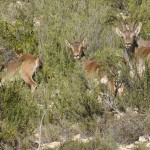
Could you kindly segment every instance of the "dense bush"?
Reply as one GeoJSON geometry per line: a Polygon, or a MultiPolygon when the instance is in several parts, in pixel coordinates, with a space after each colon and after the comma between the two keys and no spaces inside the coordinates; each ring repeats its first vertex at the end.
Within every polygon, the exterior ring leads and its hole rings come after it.
{"type": "Polygon", "coordinates": [[[110,138],[112,137],[107,136],[109,137],[102,138],[98,138],[88,143],[82,143],[78,141],[68,141],[61,145],[59,149],[62,150],[67,150],[65,149],[72,150],[91,150],[89,149],[96,150],[117,150],[117,146],[115,142],[110,138]]]}
{"type": "Polygon", "coordinates": [[[4,85],[1,86],[0,91],[1,92],[0,99],[1,99],[0,104],[0,118],[1,122],[0,127],[0,133],[1,149],[3,144],[5,148],[5,143],[7,143],[11,147],[15,148],[16,146],[18,147],[23,142],[19,142],[30,136],[33,131],[37,125],[39,114],[36,100],[35,99],[30,93],[30,91],[26,89],[28,87],[26,87],[20,82],[15,81],[15,83],[11,83],[4,85]]]}
{"type": "MultiPolygon", "coordinates": [[[[99,85],[96,85],[87,79],[82,68],[81,62],[75,61],[71,53],[67,48],[65,44],[65,39],[71,39],[77,41],[81,38],[86,37],[88,42],[85,52],[90,59],[99,61],[104,65],[106,70],[110,67],[115,67],[116,70],[122,70],[121,76],[116,74],[115,78],[119,81],[125,83],[125,94],[122,98],[116,96],[114,110],[126,110],[127,107],[138,108],[139,112],[146,113],[150,106],[149,71],[145,72],[145,76],[141,79],[137,76],[135,79],[131,79],[128,74],[128,68],[122,66],[118,66],[119,61],[117,55],[122,55],[123,46],[115,31],[115,27],[120,25],[117,19],[117,14],[124,12],[129,14],[129,23],[136,19],[143,23],[142,34],[143,38],[149,39],[149,8],[150,2],[147,0],[126,0],[117,0],[113,1],[109,0],[103,0],[99,1],[95,0],[63,0],[65,1],[57,0],[24,0],[20,1],[12,0],[6,0],[0,4],[1,11],[0,18],[0,33],[1,53],[0,62],[16,57],[22,53],[31,53],[41,58],[44,63],[43,71],[35,74],[35,79],[38,84],[36,92],[32,95],[29,91],[29,87],[22,83],[24,81],[16,81],[5,84],[0,87],[0,148],[17,149],[17,148],[32,149],[32,144],[29,140],[35,131],[41,136],[42,143],[44,141],[49,142],[60,139],[60,136],[64,130],[68,132],[68,128],[78,122],[80,130],[84,135],[99,135],[98,140],[92,141],[88,144],[77,143],[72,141],[60,146],[63,149],[73,149],[74,145],[82,149],[116,149],[116,141],[123,142],[118,140],[122,131],[124,133],[121,140],[133,134],[129,132],[134,128],[133,124],[120,123],[119,129],[114,123],[115,132],[117,129],[117,134],[113,136],[113,131],[109,132],[115,140],[107,143],[107,141],[111,141],[104,136],[104,139],[99,137],[108,133],[106,127],[111,128],[113,117],[108,115],[103,106],[103,102],[107,98],[105,97],[101,100],[97,100],[103,88],[99,85]],[[132,129],[126,132],[126,125],[132,129]],[[92,90],[89,91],[89,83],[91,83],[92,90]],[[101,122],[97,123],[98,118],[101,118],[101,122]],[[40,134],[40,128],[42,130],[40,134]]],[[[142,130],[139,134],[144,133],[148,134],[148,129],[149,121],[145,121],[142,130]]],[[[133,140],[138,138],[138,132],[133,140]]],[[[66,135],[70,138],[70,134],[66,135]]],[[[141,118],[138,119],[139,123],[141,118]]]]}

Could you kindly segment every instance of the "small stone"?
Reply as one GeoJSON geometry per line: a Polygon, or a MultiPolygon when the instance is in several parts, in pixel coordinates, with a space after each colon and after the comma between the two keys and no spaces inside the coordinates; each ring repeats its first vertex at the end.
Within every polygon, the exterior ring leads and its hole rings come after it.
{"type": "Polygon", "coordinates": [[[147,142],[146,147],[150,148],[150,143],[148,143],[147,142]]]}
{"type": "Polygon", "coordinates": [[[126,147],[123,145],[119,145],[118,148],[118,150],[126,150],[126,147]]]}
{"type": "Polygon", "coordinates": [[[73,139],[74,140],[80,140],[81,138],[81,134],[78,134],[74,136],[73,139]]]}
{"type": "Polygon", "coordinates": [[[145,137],[144,136],[140,136],[139,139],[140,142],[146,142],[147,141],[145,137]]]}
{"type": "Polygon", "coordinates": [[[119,120],[120,119],[124,117],[126,115],[124,113],[120,113],[118,114],[114,114],[114,117],[119,120]]]}
{"type": "Polygon", "coordinates": [[[137,147],[133,144],[128,145],[126,147],[127,149],[131,149],[137,147]]]}
{"type": "Polygon", "coordinates": [[[90,141],[88,138],[83,138],[85,139],[81,139],[81,142],[86,143],[90,141]]]}
{"type": "Polygon", "coordinates": [[[90,137],[86,138],[81,138],[80,141],[84,143],[86,143],[94,139],[92,138],[94,137],[90,137]]]}
{"type": "Polygon", "coordinates": [[[51,148],[55,148],[59,146],[60,146],[61,142],[55,142],[57,141],[50,143],[46,143],[42,145],[42,149],[51,148]]]}
{"type": "Polygon", "coordinates": [[[139,141],[135,141],[135,143],[137,146],[140,142],[139,141]]]}

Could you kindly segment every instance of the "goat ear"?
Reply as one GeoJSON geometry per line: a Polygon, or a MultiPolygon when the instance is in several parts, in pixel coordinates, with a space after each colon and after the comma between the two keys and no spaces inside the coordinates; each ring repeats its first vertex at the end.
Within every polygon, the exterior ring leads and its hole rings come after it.
{"type": "Polygon", "coordinates": [[[134,32],[136,36],[139,34],[142,27],[142,24],[141,21],[137,27],[134,32]]]}
{"type": "Polygon", "coordinates": [[[65,40],[66,46],[70,48],[71,47],[71,43],[67,40],[65,40]]]}
{"type": "Polygon", "coordinates": [[[116,34],[117,32],[118,36],[123,37],[123,33],[121,32],[119,28],[116,28],[116,34]]]}
{"type": "Polygon", "coordinates": [[[81,43],[83,47],[86,47],[87,43],[87,38],[84,38],[81,43]]]}

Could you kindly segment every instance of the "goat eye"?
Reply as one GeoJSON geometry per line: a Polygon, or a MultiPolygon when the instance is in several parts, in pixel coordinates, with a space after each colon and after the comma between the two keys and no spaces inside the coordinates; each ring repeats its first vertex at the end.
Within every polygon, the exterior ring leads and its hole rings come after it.
{"type": "Polygon", "coordinates": [[[134,35],[131,37],[134,39],[137,37],[134,35]]]}
{"type": "Polygon", "coordinates": [[[133,38],[136,37],[136,36],[133,32],[131,35],[133,38]]]}
{"type": "Polygon", "coordinates": [[[81,51],[85,48],[82,46],[81,49],[81,51]]]}

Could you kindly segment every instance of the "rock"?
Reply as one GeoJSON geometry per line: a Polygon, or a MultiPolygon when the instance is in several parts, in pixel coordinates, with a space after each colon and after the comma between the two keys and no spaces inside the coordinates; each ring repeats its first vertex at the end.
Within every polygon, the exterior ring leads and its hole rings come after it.
{"type": "Polygon", "coordinates": [[[150,143],[148,143],[147,142],[146,147],[150,148],[150,143]]]}
{"type": "Polygon", "coordinates": [[[139,141],[135,141],[136,146],[137,145],[141,143],[139,141]]]}
{"type": "Polygon", "coordinates": [[[90,140],[94,140],[93,139],[92,137],[83,138],[82,139],[81,134],[78,134],[74,136],[73,139],[74,140],[79,140],[81,142],[86,143],[90,141],[90,140]]]}
{"type": "Polygon", "coordinates": [[[126,147],[123,145],[119,145],[118,148],[118,150],[126,150],[126,147]]]}
{"type": "Polygon", "coordinates": [[[87,138],[83,138],[82,137],[81,142],[86,143],[91,141],[92,140],[94,139],[91,137],[87,138]]]}
{"type": "Polygon", "coordinates": [[[77,123],[73,125],[69,128],[72,130],[72,129],[75,130],[79,130],[79,124],[77,123]]]}
{"type": "Polygon", "coordinates": [[[133,144],[129,144],[131,145],[119,145],[118,150],[131,150],[137,146],[133,144]]]}
{"type": "Polygon", "coordinates": [[[126,148],[127,149],[132,149],[136,147],[134,144],[129,144],[131,145],[127,145],[126,148]]]}
{"type": "Polygon", "coordinates": [[[81,142],[86,143],[90,141],[88,138],[85,138],[81,139],[81,142]]]}
{"type": "Polygon", "coordinates": [[[137,115],[138,113],[138,109],[136,108],[132,109],[128,107],[127,109],[126,107],[126,112],[130,115],[137,115]]]}
{"type": "Polygon", "coordinates": [[[42,149],[51,148],[55,148],[59,146],[60,146],[61,142],[55,142],[57,141],[50,143],[46,143],[41,145],[42,149]]]}
{"type": "Polygon", "coordinates": [[[114,117],[119,120],[120,119],[124,117],[125,115],[125,113],[121,113],[121,112],[117,114],[114,114],[114,117]]]}
{"type": "Polygon", "coordinates": [[[146,142],[147,141],[145,137],[144,136],[140,136],[139,138],[139,142],[146,142]]]}
{"type": "Polygon", "coordinates": [[[74,136],[73,139],[74,140],[80,140],[81,138],[81,134],[78,134],[74,136]]]}

